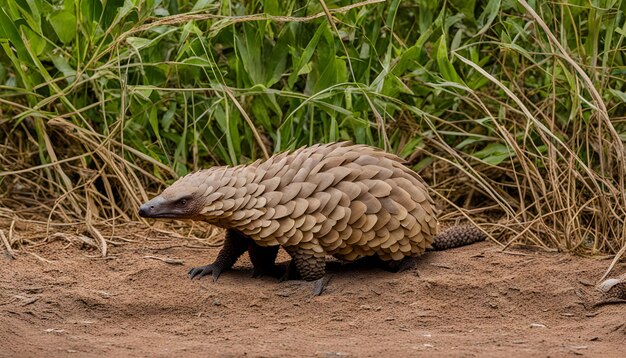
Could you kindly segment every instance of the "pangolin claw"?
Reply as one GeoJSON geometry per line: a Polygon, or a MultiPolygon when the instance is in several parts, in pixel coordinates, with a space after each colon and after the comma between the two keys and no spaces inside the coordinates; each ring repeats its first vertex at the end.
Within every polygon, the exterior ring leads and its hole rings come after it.
{"type": "Polygon", "coordinates": [[[321,278],[315,281],[314,282],[314,287],[313,296],[320,296],[331,278],[331,275],[326,274],[321,278]]]}
{"type": "Polygon", "coordinates": [[[217,265],[213,264],[209,264],[209,265],[193,268],[188,272],[188,277],[192,280],[196,277],[200,278],[207,275],[212,274],[213,282],[216,282],[221,274],[222,268],[217,265]]]}

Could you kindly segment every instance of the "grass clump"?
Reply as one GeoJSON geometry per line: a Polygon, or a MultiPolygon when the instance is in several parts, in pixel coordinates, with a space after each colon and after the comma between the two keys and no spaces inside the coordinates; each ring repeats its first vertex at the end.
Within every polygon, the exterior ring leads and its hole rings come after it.
{"type": "Polygon", "coordinates": [[[121,222],[136,219],[136,207],[162,184],[193,170],[218,164],[240,164],[307,144],[343,140],[375,145],[403,156],[426,178],[442,201],[474,216],[483,213],[508,243],[526,242],[543,247],[585,253],[623,253],[626,247],[626,208],[624,147],[626,102],[625,1],[528,2],[524,0],[446,1],[218,1],[29,1],[9,0],[0,10],[0,188],[5,217],[25,217],[42,208],[54,222],[121,222]]]}

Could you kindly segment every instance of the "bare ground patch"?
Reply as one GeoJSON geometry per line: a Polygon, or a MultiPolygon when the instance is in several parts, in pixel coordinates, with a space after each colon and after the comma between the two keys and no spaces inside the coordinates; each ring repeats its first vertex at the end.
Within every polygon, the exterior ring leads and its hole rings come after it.
{"type": "MultiPolygon", "coordinates": [[[[7,356],[173,356],[381,356],[427,355],[432,356],[561,356],[578,355],[612,357],[623,351],[626,340],[626,305],[609,305],[587,309],[582,304],[578,292],[592,293],[594,284],[606,269],[608,261],[514,248],[506,253],[490,241],[447,251],[426,253],[414,271],[395,274],[373,268],[331,267],[332,278],[323,296],[311,298],[311,284],[296,282],[279,283],[273,278],[251,278],[251,266],[246,256],[215,284],[208,279],[189,281],[185,275],[189,268],[211,262],[220,248],[198,249],[181,239],[149,241],[139,235],[131,242],[109,248],[109,257],[99,257],[98,251],[60,240],[28,249],[33,255],[18,250],[16,260],[3,253],[0,257],[0,355],[7,356]]],[[[287,262],[287,255],[282,251],[278,261],[287,262]]],[[[619,264],[615,272],[624,272],[626,265],[619,264]]]]}

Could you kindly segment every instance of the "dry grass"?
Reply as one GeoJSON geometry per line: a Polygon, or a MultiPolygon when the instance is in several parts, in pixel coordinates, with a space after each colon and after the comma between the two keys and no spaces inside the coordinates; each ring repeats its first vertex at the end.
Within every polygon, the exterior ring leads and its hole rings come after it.
{"type": "MultiPolygon", "coordinates": [[[[626,96],[623,5],[619,0],[610,8],[598,8],[586,3],[550,3],[534,8],[525,1],[487,1],[470,10],[442,2],[315,2],[299,8],[295,2],[265,2],[268,9],[232,2],[229,7],[210,6],[199,10],[183,1],[175,14],[170,7],[124,9],[112,18],[100,9],[107,20],[100,30],[80,20],[74,35],[23,30],[50,23],[50,18],[29,19],[19,28],[21,43],[6,28],[0,65],[0,210],[2,243],[11,256],[24,247],[58,239],[84,244],[106,255],[108,246],[124,243],[117,230],[138,222],[137,206],[178,175],[215,164],[237,164],[308,144],[348,139],[379,146],[402,155],[430,183],[445,213],[443,221],[471,220],[501,241],[504,249],[518,243],[588,255],[614,255],[614,264],[626,252],[625,133],[626,96]]],[[[13,18],[24,10],[12,0],[2,16],[13,18]]],[[[65,9],[71,13],[86,15],[77,9],[65,9]]]]}

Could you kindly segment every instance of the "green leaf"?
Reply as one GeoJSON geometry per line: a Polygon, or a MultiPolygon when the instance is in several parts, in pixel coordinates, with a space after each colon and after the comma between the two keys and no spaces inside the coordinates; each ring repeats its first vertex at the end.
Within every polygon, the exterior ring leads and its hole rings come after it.
{"type": "MultiPolygon", "coordinates": [[[[116,24],[118,22],[129,14],[135,7],[135,5],[129,0],[124,0],[124,2],[122,6],[116,5],[118,4],[113,4],[113,7],[110,9],[115,9],[119,7],[119,11],[116,16],[114,20],[116,24]]],[[[107,1],[107,8],[109,8],[108,3],[107,1]]]]}
{"type": "Polygon", "coordinates": [[[149,122],[152,128],[152,129],[156,136],[158,141],[161,142],[161,138],[159,130],[159,122],[157,116],[157,110],[155,106],[152,106],[149,115],[149,122]]]}
{"type": "Polygon", "coordinates": [[[172,101],[167,111],[163,116],[161,120],[161,125],[164,131],[168,131],[175,117],[175,112],[177,107],[177,103],[173,101],[172,101]]]}
{"type": "Polygon", "coordinates": [[[416,149],[419,145],[419,147],[423,146],[423,137],[421,136],[416,136],[416,137],[412,139],[403,147],[401,153],[398,155],[402,158],[405,158],[412,154],[416,149]]]}
{"type": "Polygon", "coordinates": [[[263,0],[263,11],[268,14],[273,15],[281,15],[280,7],[279,5],[279,1],[277,0],[263,0]]]}
{"type": "Polygon", "coordinates": [[[144,86],[129,86],[129,90],[131,94],[136,95],[143,100],[150,101],[150,99],[149,98],[153,90],[152,88],[144,86]]]}
{"type": "Polygon", "coordinates": [[[288,79],[288,83],[289,87],[293,87],[299,75],[310,72],[310,67],[308,67],[308,71],[306,71],[305,66],[309,63],[318,44],[320,38],[328,26],[326,22],[323,22],[318,28],[313,36],[298,59],[297,63],[295,64],[291,73],[288,79]]]}
{"type": "Polygon", "coordinates": [[[63,73],[63,74],[66,78],[69,84],[70,83],[74,82],[76,74],[76,70],[70,66],[66,59],[62,56],[58,55],[54,55],[53,57],[52,55],[52,60],[56,68],[63,73]]]}
{"type": "Polygon", "coordinates": [[[480,142],[486,140],[482,137],[478,136],[471,136],[465,139],[455,146],[455,148],[460,150],[461,149],[466,146],[475,143],[480,142]]]}
{"type": "Polygon", "coordinates": [[[191,11],[196,11],[204,9],[210,6],[214,1],[215,0],[198,0],[194,5],[191,11]]]}
{"type": "Polygon", "coordinates": [[[235,37],[237,50],[239,54],[238,59],[241,63],[251,82],[251,86],[258,84],[265,84],[265,68],[263,65],[262,51],[263,41],[261,30],[255,31],[254,25],[243,24],[243,33],[235,37]]]}
{"type": "Polygon", "coordinates": [[[483,26],[479,30],[474,36],[478,36],[483,34],[488,31],[492,24],[494,20],[500,12],[501,0],[489,0],[483,11],[477,20],[479,26],[483,26]]]}
{"type": "Polygon", "coordinates": [[[609,92],[617,99],[624,103],[626,103],[626,92],[620,91],[616,89],[610,88],[609,87],[609,92]]]}
{"type": "Polygon", "coordinates": [[[62,11],[57,13],[56,13],[49,16],[49,20],[55,32],[59,38],[64,44],[68,44],[75,38],[76,34],[76,17],[72,12],[68,11],[62,11]]]}
{"type": "Polygon", "coordinates": [[[263,128],[270,130],[273,128],[270,117],[269,113],[261,97],[255,97],[252,103],[252,112],[256,120],[261,124],[263,128]]]}
{"type": "Polygon", "coordinates": [[[328,27],[324,34],[324,41],[321,41],[318,48],[318,55],[314,64],[312,72],[308,75],[306,88],[306,92],[313,94],[320,92],[334,86],[347,80],[347,67],[345,61],[335,55],[336,53],[334,38],[328,27]]]}
{"type": "Polygon", "coordinates": [[[151,45],[154,41],[151,39],[142,38],[138,37],[128,37],[126,40],[128,44],[136,50],[140,50],[151,45]]]}
{"type": "Polygon", "coordinates": [[[469,19],[474,20],[474,12],[475,4],[476,0],[448,0],[451,6],[458,11],[462,13],[469,19]]]}
{"type": "Polygon", "coordinates": [[[433,158],[429,156],[430,157],[426,157],[418,162],[412,169],[417,172],[419,172],[425,168],[431,165],[433,161],[433,158]]]}
{"type": "Polygon", "coordinates": [[[448,81],[459,83],[464,85],[463,81],[462,81],[448,57],[448,52],[446,44],[446,36],[442,35],[438,41],[438,45],[436,53],[436,60],[439,69],[443,78],[448,81]]]}
{"type": "Polygon", "coordinates": [[[265,84],[268,88],[274,85],[283,77],[286,66],[288,54],[289,39],[285,34],[279,38],[277,43],[271,47],[265,47],[263,51],[266,52],[271,48],[271,54],[263,56],[264,60],[264,65],[267,69],[266,73],[265,84]]]}
{"type": "Polygon", "coordinates": [[[0,38],[8,39],[16,49],[20,59],[25,60],[29,58],[28,53],[24,44],[19,34],[19,32],[15,24],[4,8],[0,6],[0,38]]]}
{"type": "Polygon", "coordinates": [[[515,153],[509,149],[506,145],[499,143],[489,143],[486,147],[479,151],[474,153],[474,156],[480,159],[486,163],[493,165],[497,165],[505,160],[510,159],[515,156],[515,153]]]}
{"type": "Polygon", "coordinates": [[[392,71],[395,75],[401,75],[405,71],[413,66],[413,64],[419,60],[422,55],[423,51],[423,42],[418,41],[417,43],[406,50],[400,55],[392,71]]]}
{"type": "Polygon", "coordinates": [[[40,10],[37,3],[31,0],[27,0],[18,2],[19,8],[19,12],[22,17],[27,23],[29,28],[33,29],[37,33],[42,33],[41,24],[41,19],[40,10]]]}
{"type": "Polygon", "coordinates": [[[400,0],[394,0],[389,3],[387,11],[386,25],[393,30],[398,8],[401,2],[400,0]]]}
{"type": "Polygon", "coordinates": [[[211,67],[212,63],[208,60],[205,58],[197,56],[191,56],[183,59],[181,62],[188,65],[203,67],[211,67]]]}
{"type": "Polygon", "coordinates": [[[37,56],[41,55],[43,53],[46,46],[46,40],[41,36],[37,33],[29,28],[24,26],[20,28],[24,32],[28,45],[32,51],[33,54],[37,56]]]}

